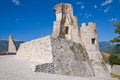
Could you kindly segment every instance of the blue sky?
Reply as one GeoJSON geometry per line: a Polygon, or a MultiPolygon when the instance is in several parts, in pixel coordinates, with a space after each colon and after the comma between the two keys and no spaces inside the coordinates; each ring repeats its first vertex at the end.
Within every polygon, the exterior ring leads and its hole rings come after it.
{"type": "Polygon", "coordinates": [[[56,4],[61,3],[71,3],[73,7],[74,13],[74,15],[78,17],[79,22],[79,26],[81,26],[81,23],[85,22],[86,23],[91,22],[95,22],[97,25],[97,29],[99,37],[99,41],[108,41],[112,39],[116,36],[117,36],[114,32],[115,27],[113,27],[113,23],[119,21],[120,21],[120,0],[0,0],[0,39],[8,39],[9,34],[13,34],[14,38],[17,40],[22,40],[27,41],[41,37],[47,35],[51,35],[52,33],[53,25],[53,21],[55,21],[55,14],[53,10],[53,8],[56,4]]]}

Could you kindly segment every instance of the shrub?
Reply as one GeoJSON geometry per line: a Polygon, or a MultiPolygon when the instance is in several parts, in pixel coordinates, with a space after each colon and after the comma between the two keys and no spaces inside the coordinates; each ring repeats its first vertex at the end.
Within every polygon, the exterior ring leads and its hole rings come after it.
{"type": "Polygon", "coordinates": [[[114,65],[120,65],[120,56],[116,54],[111,54],[109,57],[109,63],[111,66],[112,67],[114,65]]]}

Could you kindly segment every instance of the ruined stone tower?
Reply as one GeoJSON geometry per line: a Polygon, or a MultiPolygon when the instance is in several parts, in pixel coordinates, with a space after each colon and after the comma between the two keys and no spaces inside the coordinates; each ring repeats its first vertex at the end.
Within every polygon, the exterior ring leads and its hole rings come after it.
{"type": "Polygon", "coordinates": [[[61,4],[63,3],[56,5],[54,8],[55,14],[56,12],[56,21],[54,21],[54,24],[52,37],[54,38],[58,38],[58,37],[74,41],[75,42],[80,43],[81,42],[79,34],[78,20],[77,19],[73,14],[73,9],[71,5],[72,4],[61,4]]]}
{"type": "Polygon", "coordinates": [[[13,54],[17,52],[16,46],[12,36],[12,33],[9,37],[9,41],[8,48],[8,53],[12,54],[11,53],[13,54]]]}
{"type": "Polygon", "coordinates": [[[104,63],[103,59],[99,50],[98,37],[96,29],[96,24],[91,22],[87,23],[89,24],[87,25],[84,23],[83,22],[81,27],[78,26],[78,22],[77,18],[73,15],[73,9],[71,5],[72,4],[64,4],[62,3],[55,6],[54,9],[56,16],[56,21],[54,21],[53,31],[52,36],[48,36],[30,41],[25,43],[21,44],[19,49],[18,50],[17,55],[23,57],[28,60],[36,62],[38,64],[36,69],[38,69],[34,71],[42,72],[46,72],[49,73],[67,75],[73,76],[90,77],[110,77],[109,73],[105,64],[104,63]]]}
{"type": "Polygon", "coordinates": [[[73,14],[73,9],[71,5],[72,4],[59,4],[54,7],[54,10],[56,14],[56,21],[54,21],[54,25],[52,37],[54,38],[58,38],[59,37],[65,39],[70,40],[74,42],[79,43],[83,46],[88,54],[89,58],[92,62],[91,62],[93,66],[94,71],[96,76],[100,76],[101,75],[103,76],[107,73],[104,70],[103,65],[100,64],[103,62],[103,59],[99,50],[98,37],[97,31],[96,28],[96,24],[92,22],[89,22],[87,26],[86,23],[82,23],[82,25],[80,26],[78,26],[78,20],[73,14]],[[100,72],[103,74],[98,73],[100,72]]]}

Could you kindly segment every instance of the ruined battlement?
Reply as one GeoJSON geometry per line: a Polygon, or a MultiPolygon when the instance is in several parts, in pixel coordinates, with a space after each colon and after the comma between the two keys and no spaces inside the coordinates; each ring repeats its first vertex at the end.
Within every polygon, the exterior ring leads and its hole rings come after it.
{"type": "Polygon", "coordinates": [[[69,17],[66,15],[70,14],[73,15],[73,10],[71,9],[73,9],[71,4],[60,3],[62,4],[57,4],[53,9],[56,14],[56,21],[61,21],[63,18],[63,14],[66,18],[66,16],[69,17]]]}
{"type": "Polygon", "coordinates": [[[82,32],[83,31],[90,33],[91,32],[92,33],[96,33],[96,23],[90,22],[88,22],[88,26],[86,23],[82,23],[80,28],[82,32]]]}
{"type": "Polygon", "coordinates": [[[90,22],[88,22],[88,26],[86,23],[82,23],[81,26],[82,27],[91,27],[89,28],[93,27],[96,27],[96,23],[90,22]]]}

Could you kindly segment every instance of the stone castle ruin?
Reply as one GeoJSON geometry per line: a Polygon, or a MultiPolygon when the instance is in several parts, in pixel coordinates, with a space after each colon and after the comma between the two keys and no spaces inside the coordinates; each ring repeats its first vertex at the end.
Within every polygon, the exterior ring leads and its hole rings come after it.
{"type": "Polygon", "coordinates": [[[98,37],[96,29],[96,24],[91,22],[87,23],[89,24],[87,25],[84,23],[82,23],[81,27],[78,26],[78,22],[77,17],[74,16],[73,11],[71,4],[64,4],[62,3],[55,6],[54,9],[56,16],[56,21],[54,21],[54,24],[52,36],[48,36],[30,41],[26,42],[21,44],[18,50],[17,55],[22,57],[28,60],[35,62],[36,68],[35,66],[35,71],[38,72],[43,72],[55,74],[67,75],[72,76],[91,77],[110,77],[110,75],[99,50],[98,37]]]}

